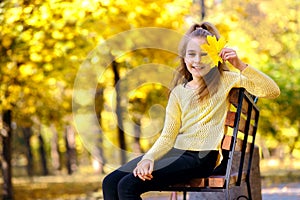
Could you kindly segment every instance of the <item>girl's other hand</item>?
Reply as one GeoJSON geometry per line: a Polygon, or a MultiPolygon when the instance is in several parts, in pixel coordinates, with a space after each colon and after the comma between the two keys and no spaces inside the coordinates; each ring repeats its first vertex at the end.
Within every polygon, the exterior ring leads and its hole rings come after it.
{"type": "Polygon", "coordinates": [[[141,180],[145,181],[146,180],[150,180],[154,177],[152,175],[154,164],[155,163],[151,160],[147,159],[140,161],[137,166],[133,171],[133,173],[135,177],[138,176],[141,180]]]}
{"type": "Polygon", "coordinates": [[[246,64],[240,60],[235,50],[230,48],[223,48],[220,53],[219,56],[225,61],[227,61],[233,65],[233,66],[241,71],[243,71],[247,66],[247,64],[246,64]]]}

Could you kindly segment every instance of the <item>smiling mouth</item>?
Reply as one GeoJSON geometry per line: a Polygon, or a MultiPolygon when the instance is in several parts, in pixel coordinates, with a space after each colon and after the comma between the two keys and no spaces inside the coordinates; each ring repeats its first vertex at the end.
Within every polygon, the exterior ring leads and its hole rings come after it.
{"type": "Polygon", "coordinates": [[[206,67],[204,66],[192,66],[193,68],[198,69],[204,69],[206,67]]]}

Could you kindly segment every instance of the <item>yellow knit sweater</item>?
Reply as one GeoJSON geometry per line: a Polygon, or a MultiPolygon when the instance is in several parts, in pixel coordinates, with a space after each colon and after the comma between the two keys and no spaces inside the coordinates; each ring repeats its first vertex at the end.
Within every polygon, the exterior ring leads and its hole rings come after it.
{"type": "Polygon", "coordinates": [[[159,138],[144,156],[142,160],[146,159],[155,160],[160,158],[172,148],[174,147],[178,149],[197,151],[208,150],[219,150],[220,144],[224,134],[224,123],[228,106],[227,96],[232,88],[237,87],[242,87],[252,94],[259,97],[274,98],[280,95],[280,91],[276,83],[266,75],[259,71],[249,66],[240,73],[225,71],[221,77],[221,85],[216,93],[211,98],[195,103],[197,90],[187,88],[183,85],[176,86],[171,92],[166,110],[165,123],[161,134],[159,138]]]}

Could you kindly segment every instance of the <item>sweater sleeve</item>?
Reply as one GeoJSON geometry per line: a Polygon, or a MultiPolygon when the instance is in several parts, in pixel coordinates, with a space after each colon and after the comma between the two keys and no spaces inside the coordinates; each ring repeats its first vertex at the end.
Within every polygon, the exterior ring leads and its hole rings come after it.
{"type": "Polygon", "coordinates": [[[142,160],[147,159],[153,160],[153,161],[158,159],[162,157],[165,154],[173,147],[181,125],[181,111],[180,107],[179,102],[175,94],[172,92],[170,95],[168,103],[166,109],[166,113],[165,118],[164,127],[160,136],[154,144],[143,157],[142,160]]]}
{"type": "Polygon", "coordinates": [[[269,98],[275,98],[279,96],[280,94],[280,90],[278,86],[270,77],[254,68],[250,66],[249,66],[241,72],[241,77],[239,82],[238,80],[239,87],[243,87],[252,94],[258,97],[269,98]]]}

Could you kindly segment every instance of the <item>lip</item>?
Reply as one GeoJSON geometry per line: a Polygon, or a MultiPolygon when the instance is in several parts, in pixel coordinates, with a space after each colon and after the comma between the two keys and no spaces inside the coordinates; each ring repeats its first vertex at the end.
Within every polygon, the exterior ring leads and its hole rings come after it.
{"type": "Polygon", "coordinates": [[[193,68],[198,69],[204,69],[206,67],[204,66],[192,66],[193,68]]]}

